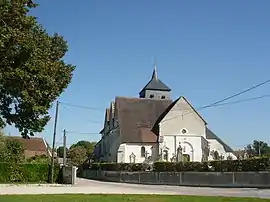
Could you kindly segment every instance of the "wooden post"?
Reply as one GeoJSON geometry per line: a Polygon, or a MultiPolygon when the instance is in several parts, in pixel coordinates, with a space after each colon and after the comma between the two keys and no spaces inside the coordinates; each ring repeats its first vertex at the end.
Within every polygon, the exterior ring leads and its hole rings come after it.
{"type": "Polygon", "coordinates": [[[64,130],[63,137],[63,149],[64,147],[63,154],[63,166],[66,166],[67,159],[66,158],[66,151],[67,153],[66,148],[66,130],[64,130]]]}
{"type": "Polygon", "coordinates": [[[54,152],[55,148],[56,135],[57,125],[58,113],[59,105],[59,101],[57,101],[56,106],[55,118],[54,123],[53,139],[52,151],[51,162],[51,171],[50,182],[53,183],[54,177],[54,164],[55,150],[54,152]]]}

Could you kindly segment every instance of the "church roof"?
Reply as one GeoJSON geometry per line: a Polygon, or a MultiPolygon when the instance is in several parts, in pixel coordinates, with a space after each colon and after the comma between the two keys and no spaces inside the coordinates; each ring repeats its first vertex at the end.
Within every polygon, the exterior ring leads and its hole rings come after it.
{"type": "Polygon", "coordinates": [[[230,147],[225,143],[216,135],[207,127],[206,128],[206,139],[214,139],[222,145],[226,153],[227,152],[233,152],[233,149],[230,147]]]}
{"type": "Polygon", "coordinates": [[[162,100],[146,99],[134,98],[120,97],[116,97],[115,101],[116,107],[116,112],[118,117],[120,133],[121,139],[123,143],[153,143],[157,142],[157,137],[151,130],[154,124],[158,118],[163,112],[172,102],[172,100],[162,100]]]}
{"type": "Polygon", "coordinates": [[[151,79],[141,91],[141,92],[147,90],[152,90],[167,91],[171,91],[171,89],[159,79],[158,78],[157,74],[156,65],[153,71],[151,79]]]}

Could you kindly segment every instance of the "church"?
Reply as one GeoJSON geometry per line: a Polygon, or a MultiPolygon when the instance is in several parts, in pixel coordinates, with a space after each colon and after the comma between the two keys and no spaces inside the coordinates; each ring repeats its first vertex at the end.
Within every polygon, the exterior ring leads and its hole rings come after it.
{"type": "Polygon", "coordinates": [[[96,144],[94,153],[96,158],[100,161],[105,162],[132,163],[151,163],[157,161],[179,162],[188,161],[199,162],[226,159],[238,159],[233,153],[233,150],[208,128],[206,120],[196,111],[185,97],[181,96],[177,99],[173,101],[171,98],[171,89],[158,78],[157,71],[155,66],[150,80],[140,92],[138,97],[115,97],[115,99],[105,111],[104,126],[100,133],[102,137],[100,141],[96,144]]]}

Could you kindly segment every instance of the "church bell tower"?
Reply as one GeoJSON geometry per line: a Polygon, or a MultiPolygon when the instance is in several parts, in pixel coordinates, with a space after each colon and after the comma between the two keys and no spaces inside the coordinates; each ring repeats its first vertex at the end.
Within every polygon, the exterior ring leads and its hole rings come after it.
{"type": "Polygon", "coordinates": [[[139,94],[140,98],[157,99],[167,99],[167,100],[171,99],[170,94],[171,89],[159,79],[158,78],[156,65],[154,65],[154,68],[151,79],[146,85],[140,92],[139,94]]]}

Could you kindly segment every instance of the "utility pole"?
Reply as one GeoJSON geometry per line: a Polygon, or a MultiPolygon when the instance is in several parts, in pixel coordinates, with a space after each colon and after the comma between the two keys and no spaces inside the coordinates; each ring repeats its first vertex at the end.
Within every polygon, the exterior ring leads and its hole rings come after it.
{"type": "Polygon", "coordinates": [[[55,118],[54,123],[53,138],[52,152],[51,163],[51,171],[50,182],[53,183],[54,175],[54,164],[55,150],[54,152],[55,148],[56,135],[57,125],[58,115],[59,105],[59,101],[57,101],[56,105],[55,118]]]}
{"type": "Polygon", "coordinates": [[[64,128],[63,141],[63,149],[64,147],[63,154],[63,166],[66,166],[67,159],[66,158],[66,131],[64,128]]]}

